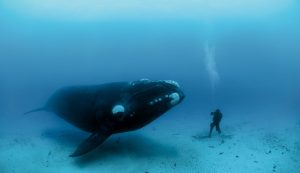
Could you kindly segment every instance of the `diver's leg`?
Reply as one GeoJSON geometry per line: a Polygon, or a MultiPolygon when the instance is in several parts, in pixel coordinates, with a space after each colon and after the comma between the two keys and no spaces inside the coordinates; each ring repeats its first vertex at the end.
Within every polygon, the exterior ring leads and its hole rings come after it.
{"type": "Polygon", "coordinates": [[[210,127],[209,137],[211,137],[212,132],[215,125],[216,124],[212,123],[211,122],[210,127]]]}
{"type": "Polygon", "coordinates": [[[220,125],[219,123],[216,123],[216,130],[217,130],[219,134],[221,134],[220,125]]]}

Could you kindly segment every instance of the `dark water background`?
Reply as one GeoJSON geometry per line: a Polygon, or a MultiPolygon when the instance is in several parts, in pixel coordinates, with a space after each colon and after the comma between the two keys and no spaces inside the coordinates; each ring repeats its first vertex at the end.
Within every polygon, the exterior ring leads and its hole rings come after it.
{"type": "MultiPolygon", "coordinates": [[[[48,97],[57,89],[64,86],[98,84],[116,81],[130,81],[142,78],[157,79],[171,79],[179,82],[186,94],[185,102],[173,111],[192,113],[208,114],[212,109],[219,107],[228,115],[235,116],[245,116],[249,113],[255,113],[258,117],[275,112],[284,119],[287,113],[299,117],[300,93],[300,18],[299,7],[297,3],[281,11],[266,16],[246,17],[245,18],[236,16],[209,21],[194,17],[169,17],[156,15],[134,16],[124,17],[122,13],[111,19],[100,20],[68,20],[58,15],[52,18],[39,15],[35,16],[28,12],[20,12],[22,8],[13,8],[11,3],[0,4],[0,128],[3,133],[18,129],[22,131],[32,128],[31,122],[35,118],[26,119],[22,114],[26,111],[43,105],[48,97]],[[215,48],[214,52],[217,70],[220,78],[213,91],[204,59],[205,55],[204,46],[207,42],[215,48]]],[[[39,117],[40,126],[53,119],[47,117],[39,117]]],[[[171,120],[173,116],[167,116],[171,120]]]]}

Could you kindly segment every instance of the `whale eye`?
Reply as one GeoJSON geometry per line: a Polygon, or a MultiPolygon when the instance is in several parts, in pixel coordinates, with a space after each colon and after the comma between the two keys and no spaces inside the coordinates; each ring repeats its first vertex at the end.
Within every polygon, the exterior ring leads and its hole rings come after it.
{"type": "Polygon", "coordinates": [[[125,111],[125,109],[123,105],[115,105],[112,109],[112,114],[115,114],[113,115],[120,113],[124,113],[125,111]]]}
{"type": "Polygon", "coordinates": [[[169,99],[170,97],[171,99],[170,103],[173,105],[177,104],[179,102],[180,98],[179,94],[177,93],[173,93],[169,95],[169,99]]]}

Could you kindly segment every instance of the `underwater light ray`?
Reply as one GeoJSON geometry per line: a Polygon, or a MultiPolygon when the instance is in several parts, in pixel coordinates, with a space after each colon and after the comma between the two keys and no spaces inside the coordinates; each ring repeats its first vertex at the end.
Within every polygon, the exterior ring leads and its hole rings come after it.
{"type": "Polygon", "coordinates": [[[295,0],[266,0],[262,1],[258,0],[247,0],[243,1],[229,0],[193,0],[189,1],[177,0],[146,0],[142,1],[136,0],[125,1],[115,0],[67,0],[45,0],[41,1],[35,0],[1,0],[1,6],[18,15],[23,16],[27,16],[35,18],[47,18],[59,20],[96,20],[103,19],[120,18],[120,16],[127,18],[143,18],[147,17],[164,18],[174,18],[185,17],[195,19],[204,19],[208,16],[218,19],[219,18],[230,17],[234,18],[239,17],[249,17],[251,18],[267,16],[272,16],[295,5],[295,0]]]}

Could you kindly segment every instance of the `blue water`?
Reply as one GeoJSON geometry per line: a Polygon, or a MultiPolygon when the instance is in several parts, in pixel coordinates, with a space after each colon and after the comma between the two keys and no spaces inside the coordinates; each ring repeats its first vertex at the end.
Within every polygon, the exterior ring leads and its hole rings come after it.
{"type": "MultiPolygon", "coordinates": [[[[153,123],[148,128],[165,126],[161,130],[168,129],[177,133],[178,128],[182,136],[189,136],[193,133],[202,132],[210,122],[209,112],[219,107],[223,112],[226,125],[231,126],[231,121],[243,119],[252,120],[261,119],[265,121],[278,120],[286,120],[293,127],[299,122],[300,80],[300,7],[298,2],[292,0],[288,1],[241,2],[221,1],[187,2],[178,1],[170,4],[164,2],[127,2],[66,1],[49,1],[37,2],[29,0],[23,2],[2,0],[0,5],[0,136],[4,136],[0,144],[0,150],[5,151],[14,136],[35,137],[56,126],[61,130],[68,129],[73,134],[79,133],[83,136],[68,136],[72,144],[70,151],[85,137],[81,132],[52,115],[47,114],[24,117],[23,113],[44,104],[48,97],[57,89],[66,86],[99,84],[118,81],[132,81],[144,78],[153,80],[170,79],[179,83],[186,95],[184,102],[153,123]],[[191,122],[202,121],[199,126],[191,122]]],[[[22,160],[22,153],[14,154],[14,149],[0,157],[0,172],[17,172],[21,169],[11,169],[11,164],[6,162],[6,158],[22,160]]],[[[161,150],[169,147],[158,144],[152,136],[151,141],[155,149],[155,158],[159,158],[159,152],[163,157],[177,147],[161,150]]],[[[130,136],[124,142],[132,148],[138,147],[132,141],[134,137],[130,136]]],[[[138,139],[144,140],[149,133],[140,132],[138,139]]],[[[30,172],[34,169],[35,161],[26,163],[32,169],[25,169],[30,172]]],[[[73,165],[66,161],[66,171],[74,169],[73,165]]],[[[67,148],[68,144],[60,141],[58,146],[67,148]]],[[[27,157],[33,158],[38,156],[27,151],[27,157]]],[[[299,164],[287,170],[300,170],[299,164]]],[[[196,169],[185,171],[196,172],[201,168],[192,164],[196,169]]],[[[39,172],[49,172],[42,165],[39,172]]],[[[150,162],[148,168],[157,168],[150,162]]],[[[165,166],[156,169],[164,172],[165,166]]],[[[52,132],[45,136],[54,138],[52,132]]],[[[137,168],[124,171],[136,172],[137,168]]],[[[104,152],[108,160],[110,152],[104,152]]],[[[134,162],[122,163],[134,166],[134,162]]],[[[114,166],[110,165],[111,171],[115,171],[114,166]]],[[[53,146],[42,147],[50,150],[53,146]]],[[[150,143],[141,146],[150,147],[150,143]]],[[[65,155],[64,161],[70,159],[65,155]]],[[[114,152],[125,152],[121,149],[114,152]]],[[[60,164],[60,172],[64,172],[60,164]]],[[[182,172],[185,168],[177,168],[182,172]]],[[[185,163],[186,168],[191,163],[185,163]]],[[[116,155],[122,157],[121,153],[116,155]]]]}

